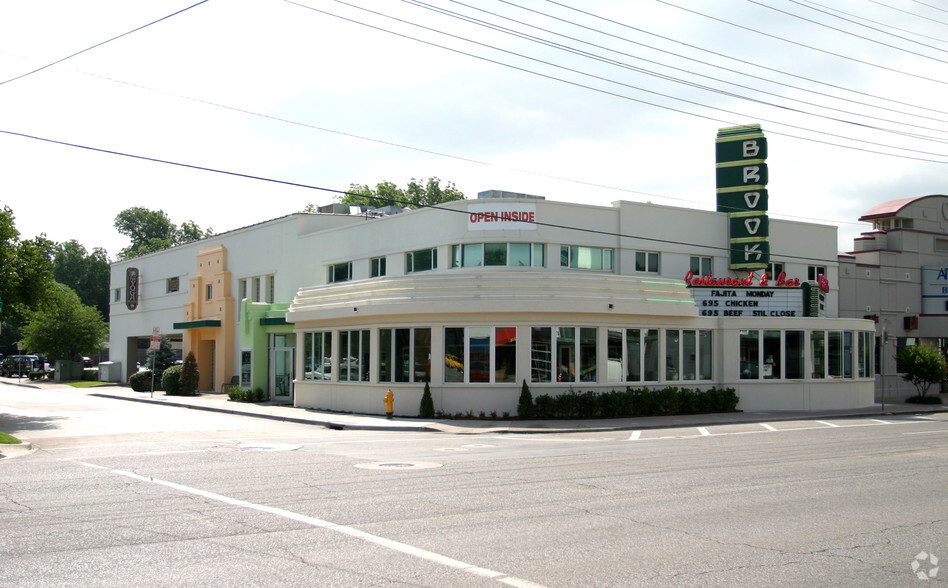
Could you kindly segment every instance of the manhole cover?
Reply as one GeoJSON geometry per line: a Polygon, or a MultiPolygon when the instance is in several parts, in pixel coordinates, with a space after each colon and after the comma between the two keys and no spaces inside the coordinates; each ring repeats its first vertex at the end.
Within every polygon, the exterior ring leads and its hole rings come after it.
{"type": "Polygon", "coordinates": [[[357,464],[354,466],[362,469],[383,470],[394,470],[425,469],[441,467],[443,464],[431,462],[374,462],[370,463],[357,464]]]}

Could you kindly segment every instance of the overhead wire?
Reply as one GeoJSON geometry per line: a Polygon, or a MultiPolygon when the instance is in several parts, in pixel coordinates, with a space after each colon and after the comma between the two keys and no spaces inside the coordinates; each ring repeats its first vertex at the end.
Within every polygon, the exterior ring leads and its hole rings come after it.
{"type": "Polygon", "coordinates": [[[177,11],[138,27],[70,54],[40,67],[14,77],[0,82],[0,86],[26,77],[47,69],[72,58],[102,46],[111,42],[127,36],[174,17],[200,5],[204,4],[211,0],[200,0],[200,1],[177,11]]]}
{"type": "MultiPolygon", "coordinates": [[[[736,125],[737,121],[731,121],[637,98],[533,70],[426,40],[323,10],[292,0],[284,0],[284,2],[376,30],[442,49],[545,78],[608,95],[728,125],[736,125]]],[[[337,3],[439,34],[444,35],[573,73],[677,101],[745,118],[746,114],[712,106],[643,88],[529,56],[456,35],[352,4],[343,0],[331,0],[337,3]]],[[[854,138],[755,116],[759,120],[795,129],[869,145],[918,154],[905,155],[816,139],[779,131],[771,131],[771,133],[843,148],[935,163],[948,163],[947,159],[931,159],[948,157],[947,153],[939,153],[854,138]]]]}
{"type": "MultiPolygon", "coordinates": [[[[136,154],[12,131],[0,129],[1,134],[109,155],[167,165],[182,168],[281,185],[336,194],[341,196],[352,195],[389,202],[391,198],[374,197],[348,191],[250,174],[136,154]]],[[[641,236],[612,231],[537,221],[532,221],[533,225],[570,230],[580,232],[655,243],[672,244],[710,250],[729,252],[730,248],[726,247],[641,236]]],[[[838,259],[825,259],[806,256],[780,255],[780,260],[797,260],[824,263],[838,263],[838,259]]],[[[459,210],[439,205],[423,205],[416,209],[430,209],[468,215],[467,210],[459,210]]],[[[401,205],[413,205],[409,202],[394,200],[401,205]]]]}
{"type": "MultiPolygon", "coordinates": [[[[733,98],[825,120],[941,143],[948,143],[948,139],[897,129],[879,127],[821,114],[803,109],[765,101],[745,95],[689,81],[625,63],[549,40],[441,8],[419,0],[401,0],[411,5],[546,46],[600,62],[691,87],[697,89],[733,98]]],[[[678,71],[771,96],[786,99],[782,95],[694,72],[612,49],[504,16],[454,0],[448,1],[515,23],[600,49],[678,71]]],[[[868,115],[861,115],[850,111],[793,98],[793,102],[855,116],[932,131],[948,133],[948,130],[942,131],[932,129],[930,125],[919,125],[868,115]]],[[[636,86],[630,86],[647,92],[636,86]]]]}

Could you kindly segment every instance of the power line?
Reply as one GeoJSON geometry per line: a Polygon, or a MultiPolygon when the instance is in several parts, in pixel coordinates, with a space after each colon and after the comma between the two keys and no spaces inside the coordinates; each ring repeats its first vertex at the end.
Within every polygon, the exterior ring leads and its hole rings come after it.
{"type": "MultiPolygon", "coordinates": [[[[410,202],[394,200],[390,198],[381,198],[335,189],[278,179],[202,166],[113,150],[0,129],[0,134],[13,136],[68,147],[127,158],[234,177],[342,195],[353,195],[380,200],[397,202],[401,205],[414,205],[410,202]]],[[[670,244],[726,252],[730,251],[730,247],[725,247],[683,242],[676,240],[637,236],[617,232],[550,223],[534,222],[538,226],[544,226],[581,232],[657,243],[670,244]]],[[[839,259],[822,259],[802,256],[780,255],[779,259],[810,261],[825,263],[837,263],[839,259]]],[[[467,210],[458,210],[436,205],[418,206],[420,210],[425,208],[468,215],[467,210]]]]}
{"type": "Polygon", "coordinates": [[[173,17],[193,8],[209,1],[210,0],[202,0],[194,4],[141,26],[71,54],[33,70],[0,82],[0,86],[23,78],[56,65],[74,57],[87,52],[111,42],[173,17]]]}

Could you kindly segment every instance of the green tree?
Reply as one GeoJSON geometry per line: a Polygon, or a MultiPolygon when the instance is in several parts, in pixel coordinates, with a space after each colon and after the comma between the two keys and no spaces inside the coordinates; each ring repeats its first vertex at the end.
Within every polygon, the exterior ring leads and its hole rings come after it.
{"type": "Polygon", "coordinates": [[[426,381],[419,409],[419,417],[429,419],[434,418],[435,414],[432,395],[429,384],[426,381]]]}
{"type": "Polygon", "coordinates": [[[194,395],[198,393],[199,377],[199,372],[194,353],[189,351],[183,363],[179,379],[180,387],[180,393],[183,395],[194,395]]]}
{"type": "Polygon", "coordinates": [[[944,357],[938,349],[929,345],[917,345],[909,347],[902,347],[897,354],[897,368],[903,379],[913,384],[918,392],[920,397],[924,397],[932,385],[944,381],[946,377],[946,362],[944,357]]]}
{"type": "Polygon", "coordinates": [[[147,368],[154,371],[156,379],[160,382],[165,370],[175,364],[177,358],[168,336],[162,335],[160,339],[159,350],[149,350],[146,355],[147,368]]]}
{"type": "MultiPolygon", "coordinates": [[[[400,188],[392,182],[386,181],[378,183],[374,189],[367,185],[359,184],[351,184],[346,194],[336,199],[345,204],[378,208],[386,206],[395,206],[419,208],[456,200],[465,199],[464,195],[452,182],[448,182],[442,187],[440,178],[431,177],[424,181],[412,178],[405,189],[400,188]]],[[[310,212],[315,211],[315,207],[311,203],[303,210],[310,212]]]]}
{"type": "Polygon", "coordinates": [[[29,240],[21,240],[19,233],[15,226],[15,218],[11,208],[4,206],[0,212],[0,297],[2,297],[3,306],[0,316],[2,327],[0,331],[0,352],[8,354],[15,349],[14,345],[22,337],[20,329],[27,320],[26,313],[39,307],[47,300],[53,285],[53,274],[51,257],[52,243],[42,236],[29,240]]]}
{"type": "Polygon", "coordinates": [[[172,223],[168,215],[161,210],[153,211],[143,207],[133,207],[122,211],[115,217],[114,226],[119,233],[126,236],[131,240],[131,244],[120,251],[118,255],[119,259],[126,259],[169,248],[174,246],[214,235],[212,229],[203,230],[192,221],[187,221],[179,227],[172,223]]]}
{"type": "Polygon", "coordinates": [[[518,415],[522,418],[531,418],[535,416],[536,412],[533,397],[526,380],[523,380],[521,392],[518,402],[518,415]]]}
{"type": "Polygon", "coordinates": [[[73,289],[84,304],[97,308],[104,318],[108,321],[110,306],[109,293],[110,265],[106,250],[96,247],[90,254],[76,239],[67,242],[55,244],[52,252],[53,266],[53,276],[56,281],[73,289]]]}
{"type": "Polygon", "coordinates": [[[76,293],[66,285],[56,283],[51,289],[50,295],[39,309],[26,312],[27,322],[21,328],[23,346],[33,352],[40,352],[52,359],[67,359],[71,360],[80,355],[90,355],[98,353],[108,337],[108,326],[96,308],[82,304],[76,293]]]}

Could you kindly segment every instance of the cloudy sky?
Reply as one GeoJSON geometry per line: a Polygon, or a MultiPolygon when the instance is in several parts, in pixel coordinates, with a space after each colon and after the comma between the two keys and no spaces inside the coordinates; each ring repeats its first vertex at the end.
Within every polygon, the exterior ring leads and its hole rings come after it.
{"type": "Polygon", "coordinates": [[[852,249],[852,238],[868,226],[856,219],[880,201],[948,192],[948,11],[936,0],[507,0],[227,0],[146,2],[33,0],[0,3],[0,204],[13,209],[22,238],[44,234],[55,242],[75,239],[90,249],[103,246],[113,258],[129,242],[113,228],[115,214],[134,205],[164,210],[176,224],[189,220],[220,233],[331,201],[351,184],[436,177],[453,182],[470,198],[486,189],[500,189],[595,205],[627,200],[712,210],[714,206],[714,138],[719,127],[760,123],[769,141],[770,214],[774,217],[838,225],[840,250],[852,249]]]}

